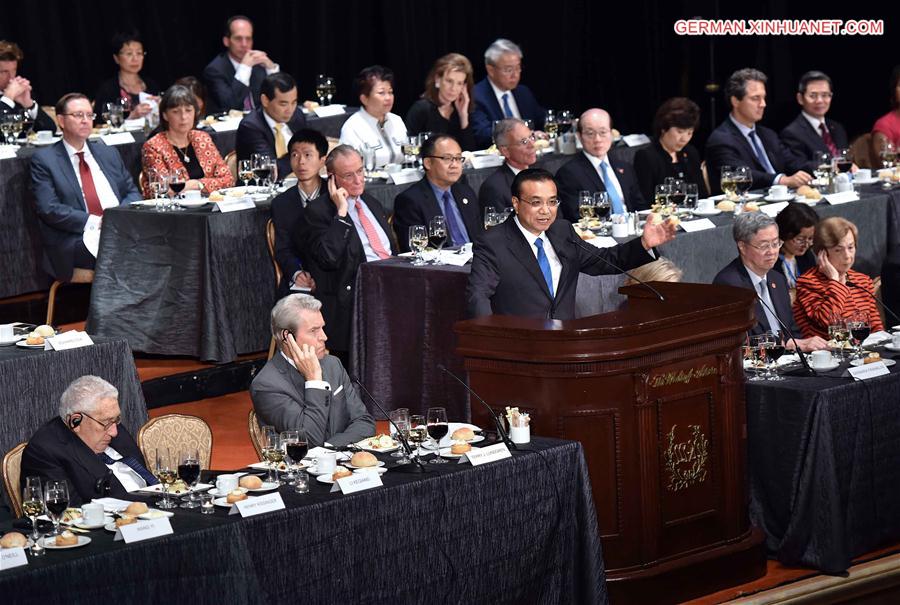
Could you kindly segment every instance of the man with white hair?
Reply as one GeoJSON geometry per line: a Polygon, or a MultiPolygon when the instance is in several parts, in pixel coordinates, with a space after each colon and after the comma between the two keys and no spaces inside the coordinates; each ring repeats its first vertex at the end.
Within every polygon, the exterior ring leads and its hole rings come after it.
{"type": "Polygon", "coordinates": [[[520,47],[508,39],[501,38],[494,41],[487,49],[484,56],[487,78],[479,82],[474,89],[475,108],[471,118],[473,132],[478,148],[488,148],[492,143],[491,136],[494,122],[507,118],[527,119],[532,121],[532,128],[539,129],[543,127],[545,111],[527,86],[520,84],[523,54],[520,47]]]}
{"type": "Polygon", "coordinates": [[[252,402],[262,424],[274,426],[277,431],[304,430],[311,445],[341,447],[374,435],[376,425],[358,395],[347,373],[339,359],[329,354],[320,301],[306,294],[291,294],[277,302],[271,313],[271,330],[279,345],[279,350],[254,379],[250,388],[252,402]]]}
{"type": "Polygon", "coordinates": [[[23,453],[21,469],[21,481],[30,476],[39,476],[43,482],[50,480],[66,480],[69,490],[70,506],[78,506],[93,499],[108,496],[133,500],[135,496],[129,493],[159,482],[147,468],[144,458],[134,439],[122,425],[117,388],[98,376],[87,375],[75,379],[63,393],[60,400],[59,415],[45,424],[33,434],[23,453]]]}
{"type": "Polygon", "coordinates": [[[500,153],[505,159],[505,163],[486,179],[479,190],[478,197],[482,211],[490,206],[498,210],[512,207],[511,185],[516,175],[536,163],[535,137],[531,129],[521,120],[514,118],[508,118],[495,123],[493,129],[493,139],[500,153]]]}

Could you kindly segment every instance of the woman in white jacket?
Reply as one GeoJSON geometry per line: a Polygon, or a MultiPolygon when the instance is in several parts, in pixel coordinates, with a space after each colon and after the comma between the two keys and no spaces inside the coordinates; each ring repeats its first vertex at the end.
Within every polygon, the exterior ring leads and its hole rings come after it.
{"type": "Polygon", "coordinates": [[[344,123],[341,131],[340,142],[352,146],[365,156],[368,150],[374,150],[376,166],[381,167],[390,163],[398,163],[403,161],[401,146],[407,139],[406,127],[401,117],[391,112],[394,102],[393,84],[394,76],[392,70],[378,65],[374,65],[363,69],[357,76],[355,81],[362,107],[344,123]]]}

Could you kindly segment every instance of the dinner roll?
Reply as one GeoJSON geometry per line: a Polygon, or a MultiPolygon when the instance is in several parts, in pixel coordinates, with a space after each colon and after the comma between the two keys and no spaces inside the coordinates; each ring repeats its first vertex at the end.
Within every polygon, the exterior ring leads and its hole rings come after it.
{"type": "Polygon", "coordinates": [[[27,538],[22,534],[14,530],[3,535],[0,539],[0,548],[11,548],[24,547],[27,543],[27,538]]]}
{"type": "Polygon", "coordinates": [[[722,211],[729,212],[733,212],[735,207],[735,203],[730,200],[721,200],[716,206],[716,208],[722,211]]]}
{"type": "Polygon", "coordinates": [[[462,427],[455,430],[451,435],[451,440],[458,441],[468,441],[474,439],[475,435],[474,431],[468,427],[462,427]]]}
{"type": "Polygon", "coordinates": [[[249,489],[258,489],[262,487],[262,480],[258,476],[254,475],[247,475],[240,478],[239,482],[239,486],[249,489]]]}
{"type": "Polygon", "coordinates": [[[865,365],[866,364],[878,362],[882,360],[880,354],[876,352],[871,352],[867,354],[864,360],[865,365]]]}
{"type": "Polygon", "coordinates": [[[131,516],[137,516],[145,513],[149,511],[147,504],[143,502],[133,502],[125,509],[124,513],[131,516]]]}
{"type": "Polygon", "coordinates": [[[353,455],[350,462],[354,467],[367,467],[376,466],[378,462],[377,458],[371,453],[363,451],[364,452],[358,452],[353,455]]]}
{"type": "Polygon", "coordinates": [[[124,525],[132,524],[137,522],[137,518],[130,516],[123,516],[116,519],[115,522],[116,527],[120,527],[124,525]]]}
{"type": "Polygon", "coordinates": [[[27,336],[26,340],[26,344],[31,345],[40,345],[44,344],[44,337],[39,336],[32,332],[27,336]]]}
{"type": "Polygon", "coordinates": [[[44,337],[49,337],[54,336],[55,332],[51,326],[47,325],[39,325],[34,331],[38,335],[44,337]]]}
{"type": "Polygon", "coordinates": [[[240,490],[234,490],[229,493],[226,498],[226,502],[230,504],[247,499],[248,497],[246,493],[240,490]]]}
{"type": "Polygon", "coordinates": [[[759,209],[759,205],[755,202],[750,201],[752,202],[747,202],[744,206],[744,210],[748,212],[752,212],[760,210],[759,209]]]}
{"type": "Polygon", "coordinates": [[[348,469],[344,467],[339,467],[332,475],[332,481],[336,481],[341,478],[352,476],[352,472],[348,469]]]}
{"type": "Polygon", "coordinates": [[[460,443],[454,443],[451,447],[451,454],[463,454],[471,450],[472,446],[466,442],[460,443]]]}
{"type": "Polygon", "coordinates": [[[68,546],[77,544],[78,540],[76,535],[68,530],[64,530],[60,535],[56,536],[55,544],[58,546],[68,546]]]}

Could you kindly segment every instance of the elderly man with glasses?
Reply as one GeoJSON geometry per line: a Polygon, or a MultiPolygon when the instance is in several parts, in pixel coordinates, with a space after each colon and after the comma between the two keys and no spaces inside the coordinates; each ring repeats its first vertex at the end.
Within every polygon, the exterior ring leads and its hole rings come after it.
{"type": "Polygon", "coordinates": [[[479,189],[479,201],[483,210],[492,207],[497,210],[503,210],[511,207],[511,186],[514,179],[517,174],[535,164],[537,160],[535,144],[535,137],[531,129],[521,120],[512,118],[499,121],[494,125],[493,136],[496,145],[500,153],[505,159],[505,163],[486,179],[479,189]]]}
{"type": "Polygon", "coordinates": [[[792,314],[788,286],[785,276],[780,272],[773,269],[783,243],[780,239],[778,225],[774,219],[760,212],[739,214],[735,219],[733,227],[733,236],[738,248],[739,256],[720,271],[713,280],[714,284],[735,286],[755,290],[758,299],[755,308],[756,324],[747,332],[751,337],[768,332],[777,333],[782,332],[781,323],[788,327],[790,334],[782,334],[786,348],[792,349],[796,346],[790,337],[796,338],[801,351],[827,350],[827,342],[818,336],[805,339],[799,338],[802,334],[792,314]]]}
{"type": "Polygon", "coordinates": [[[653,248],[674,239],[676,226],[668,221],[663,222],[647,221],[641,237],[611,248],[597,249],[582,242],[569,221],[556,218],[559,201],[556,184],[552,175],[543,169],[526,169],[518,174],[512,184],[512,202],[515,213],[502,224],[487,231],[474,247],[474,257],[466,291],[468,314],[473,317],[495,314],[525,316],[552,319],[572,319],[576,317],[576,289],[579,272],[594,275],[618,273],[606,261],[627,271],[652,261],[658,256],[653,248]]]}
{"type": "Polygon", "coordinates": [[[459,144],[452,135],[443,134],[427,139],[420,151],[426,176],[397,196],[394,203],[394,227],[401,251],[409,251],[409,226],[422,225],[427,228],[434,217],[440,215],[444,216],[446,229],[446,247],[461,246],[474,240],[483,232],[483,220],[475,191],[461,180],[464,158],[459,144]]]}
{"type": "Polygon", "coordinates": [[[99,142],[89,140],[95,115],[88,97],[79,93],[70,93],[63,96],[56,105],[56,116],[63,135],[62,140],[35,153],[31,162],[32,185],[44,248],[44,269],[58,280],[67,282],[75,268],[93,269],[99,243],[99,234],[103,213],[105,209],[140,200],[141,196],[118,151],[99,142]]]}
{"type": "Polygon", "coordinates": [[[148,469],[143,456],[134,439],[122,425],[117,388],[98,376],[86,375],[74,380],[63,393],[60,399],[59,416],[52,419],[35,432],[24,449],[21,468],[21,478],[39,476],[44,482],[50,480],[66,480],[69,490],[70,506],[78,506],[94,499],[108,496],[132,500],[136,499],[132,492],[159,482],[148,469]]]}

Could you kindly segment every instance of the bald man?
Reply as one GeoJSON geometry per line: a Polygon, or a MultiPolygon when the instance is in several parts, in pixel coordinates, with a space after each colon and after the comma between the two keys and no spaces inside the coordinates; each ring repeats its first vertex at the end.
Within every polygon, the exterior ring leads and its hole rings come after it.
{"type": "Polygon", "coordinates": [[[611,213],[617,214],[650,208],[649,203],[642,197],[632,164],[609,153],[612,145],[612,129],[610,115],[604,109],[593,108],[584,112],[578,120],[577,135],[583,146],[583,151],[559,169],[556,175],[561,203],[561,208],[564,218],[572,222],[579,220],[578,203],[578,193],[583,190],[592,192],[607,191],[609,195],[611,213]]]}

